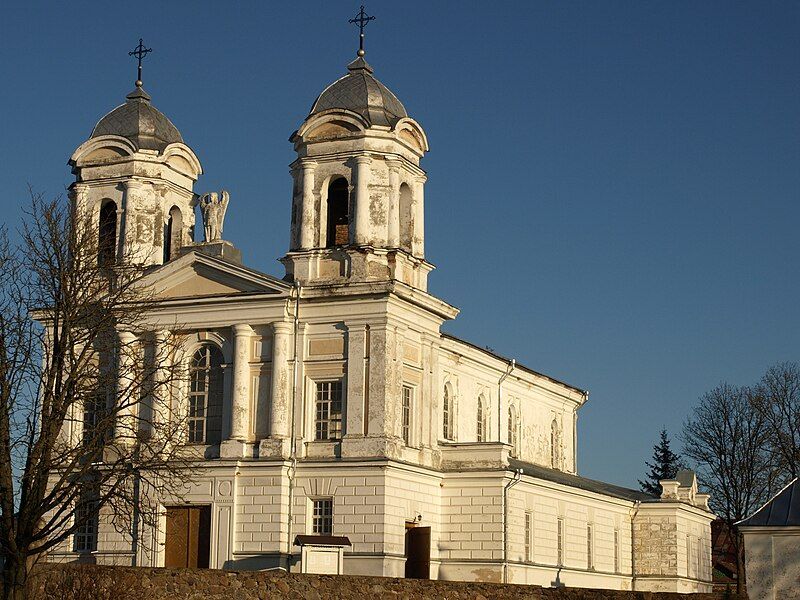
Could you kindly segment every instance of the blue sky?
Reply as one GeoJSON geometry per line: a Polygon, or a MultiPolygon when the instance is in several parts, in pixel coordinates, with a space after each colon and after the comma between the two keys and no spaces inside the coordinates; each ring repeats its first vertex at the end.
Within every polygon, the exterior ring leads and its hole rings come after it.
{"type": "MultiPolygon", "coordinates": [[[[798,256],[800,252],[800,2],[683,1],[631,2],[371,2],[366,10],[378,17],[367,28],[367,60],[426,130],[432,149],[422,164],[430,176],[426,189],[426,252],[437,268],[430,276],[430,291],[461,308],[462,314],[445,330],[507,355],[532,368],[590,390],[590,401],[580,412],[579,470],[587,476],[634,486],[662,426],[675,435],[699,395],[722,381],[752,383],[772,362],[800,359],[798,256]]],[[[343,74],[357,47],[357,29],[347,23],[361,3],[348,0],[305,2],[86,2],[7,1],[0,17],[0,126],[0,172],[5,220],[15,223],[29,186],[49,194],[61,193],[71,180],[66,161],[101,116],[123,101],[135,78],[135,61],[127,55],[141,37],[155,50],[145,63],[145,86],[157,107],[171,118],[205,166],[198,192],[229,188],[232,197],[224,234],[241,248],[248,265],[280,276],[283,272],[277,260],[287,249],[291,183],[287,167],[294,157],[287,138],[301,122],[319,91],[343,74]]]]}

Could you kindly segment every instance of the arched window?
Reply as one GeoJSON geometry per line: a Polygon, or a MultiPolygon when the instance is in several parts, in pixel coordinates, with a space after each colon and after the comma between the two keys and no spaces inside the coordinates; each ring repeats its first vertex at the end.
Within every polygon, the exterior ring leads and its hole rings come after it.
{"type": "Polygon", "coordinates": [[[560,468],[559,461],[560,463],[560,434],[557,420],[554,418],[551,424],[551,466],[556,469],[560,468]]]}
{"type": "Polygon", "coordinates": [[[448,383],[444,386],[443,405],[443,424],[442,435],[444,440],[453,440],[455,436],[454,427],[455,413],[454,398],[448,383]]]}
{"type": "Polygon", "coordinates": [[[222,365],[223,359],[221,351],[215,346],[206,343],[194,353],[190,367],[190,384],[188,414],[188,443],[215,444],[221,442],[221,425],[223,388],[222,365]]]}
{"type": "Polygon", "coordinates": [[[487,432],[486,413],[486,404],[484,396],[480,395],[477,401],[476,422],[476,439],[479,443],[485,441],[487,432]]]}
{"type": "Polygon", "coordinates": [[[116,248],[117,238],[116,234],[117,224],[117,206],[115,202],[109,200],[102,205],[100,210],[99,223],[98,264],[102,267],[109,267],[114,265],[116,256],[116,248]]]}
{"type": "Polygon", "coordinates": [[[183,226],[182,214],[180,210],[177,206],[173,206],[170,210],[165,230],[164,243],[164,263],[175,258],[179,255],[183,240],[182,238],[183,226]]]}
{"type": "Polygon", "coordinates": [[[413,198],[411,189],[408,184],[404,183],[400,185],[399,202],[399,232],[401,248],[411,253],[414,234],[413,203],[413,198]]]}
{"type": "Polygon", "coordinates": [[[327,240],[326,247],[332,247],[345,245],[349,243],[349,189],[347,180],[343,178],[337,178],[330,183],[328,187],[327,210],[327,240]]]}
{"type": "Polygon", "coordinates": [[[518,429],[517,416],[515,407],[511,405],[508,412],[508,442],[511,447],[511,456],[517,456],[518,452],[517,448],[518,442],[518,429]]]}

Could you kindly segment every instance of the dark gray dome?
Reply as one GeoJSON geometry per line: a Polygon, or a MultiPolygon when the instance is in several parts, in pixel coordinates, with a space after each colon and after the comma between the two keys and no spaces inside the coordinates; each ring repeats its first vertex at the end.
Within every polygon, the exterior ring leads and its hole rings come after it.
{"type": "Polygon", "coordinates": [[[331,109],[346,109],[362,115],[370,125],[394,126],[400,119],[408,116],[404,107],[394,94],[372,75],[374,69],[361,57],[359,57],[347,66],[349,73],[328,86],[319,96],[311,107],[309,116],[331,109]]]}
{"type": "Polygon", "coordinates": [[[127,101],[110,112],[99,121],[92,131],[91,138],[107,135],[115,135],[124,137],[132,141],[140,149],[144,149],[161,151],[171,143],[183,143],[183,139],[179,131],[167,117],[150,104],[151,97],[140,87],[137,88],[126,96],[127,101]]]}

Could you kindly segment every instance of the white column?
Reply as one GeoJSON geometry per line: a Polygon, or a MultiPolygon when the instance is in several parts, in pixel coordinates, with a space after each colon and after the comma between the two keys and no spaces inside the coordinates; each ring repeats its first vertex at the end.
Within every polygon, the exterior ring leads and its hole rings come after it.
{"type": "Polygon", "coordinates": [[[253,331],[248,324],[237,324],[232,326],[234,336],[231,408],[231,428],[230,439],[243,441],[248,438],[250,421],[250,353],[251,338],[253,331]]]}
{"type": "Polygon", "coordinates": [[[292,331],[292,324],[288,322],[276,322],[272,323],[273,333],[272,367],[271,386],[270,423],[270,438],[289,438],[290,425],[289,420],[293,381],[291,379],[290,361],[292,357],[291,346],[293,340],[292,331]]]}
{"type": "Polygon", "coordinates": [[[143,183],[134,179],[130,179],[123,182],[124,190],[124,201],[123,206],[119,207],[117,217],[118,221],[117,232],[117,260],[128,261],[133,261],[137,263],[145,263],[148,257],[147,249],[137,242],[136,219],[137,209],[141,203],[143,183]]]}
{"type": "Polygon", "coordinates": [[[174,377],[170,376],[170,362],[172,358],[168,342],[171,333],[166,330],[155,331],[153,346],[153,381],[151,397],[151,431],[157,435],[169,421],[171,412],[172,389],[175,384],[174,377]]]}
{"type": "Polygon", "coordinates": [[[89,185],[76,183],[72,185],[69,194],[73,203],[75,214],[78,219],[90,219],[94,222],[94,215],[87,212],[88,208],[88,204],[87,206],[89,185]]]}
{"type": "Polygon", "coordinates": [[[399,202],[399,177],[400,161],[394,160],[386,160],[389,170],[390,192],[389,200],[388,219],[388,229],[387,246],[390,248],[396,248],[400,246],[399,228],[400,213],[399,202]]]}
{"type": "Polygon", "coordinates": [[[355,190],[356,194],[355,205],[355,215],[354,244],[367,244],[371,241],[369,212],[370,210],[369,186],[370,178],[370,164],[372,159],[367,155],[360,155],[355,157],[355,190]]]}
{"type": "Polygon", "coordinates": [[[424,185],[427,178],[423,175],[416,177],[416,188],[414,191],[414,228],[412,242],[412,254],[417,257],[424,258],[424,185]]]}
{"type": "Polygon", "coordinates": [[[139,407],[141,388],[141,382],[136,380],[136,361],[142,359],[139,355],[136,335],[128,331],[119,331],[118,335],[119,341],[117,367],[117,390],[114,409],[116,413],[116,425],[114,435],[117,442],[123,444],[131,444],[135,441],[136,433],[136,413],[139,407]]]}
{"type": "Polygon", "coordinates": [[[315,180],[315,170],[317,163],[314,161],[303,161],[301,164],[302,176],[302,197],[301,208],[299,217],[300,221],[299,226],[300,231],[299,238],[299,249],[309,249],[315,247],[314,233],[316,218],[314,190],[315,180]]]}

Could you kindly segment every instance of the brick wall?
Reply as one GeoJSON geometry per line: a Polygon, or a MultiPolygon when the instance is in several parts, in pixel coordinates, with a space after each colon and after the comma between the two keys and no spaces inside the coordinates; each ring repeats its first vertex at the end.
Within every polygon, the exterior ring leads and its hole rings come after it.
{"type": "Polygon", "coordinates": [[[557,590],[528,586],[457,582],[411,580],[373,577],[300,575],[281,572],[237,572],[216,570],[139,568],[94,566],[52,566],[43,566],[34,577],[35,592],[30,600],[53,598],[62,600],[244,600],[285,599],[322,600],[328,598],[362,600],[370,598],[482,600],[722,600],[722,594],[683,594],[595,590],[574,588],[557,590]]]}

